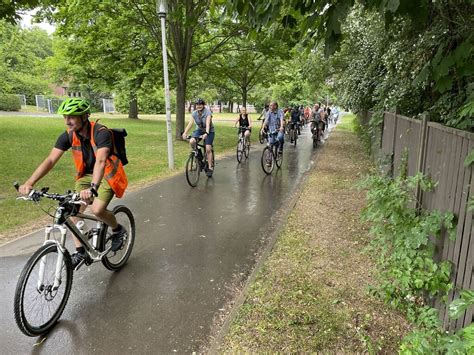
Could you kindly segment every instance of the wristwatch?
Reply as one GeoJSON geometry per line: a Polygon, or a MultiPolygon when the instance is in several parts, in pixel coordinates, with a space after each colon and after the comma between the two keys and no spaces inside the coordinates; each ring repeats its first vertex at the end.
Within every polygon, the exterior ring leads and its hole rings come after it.
{"type": "Polygon", "coordinates": [[[90,190],[92,194],[96,197],[98,196],[98,192],[97,192],[99,185],[94,183],[90,183],[90,190]]]}

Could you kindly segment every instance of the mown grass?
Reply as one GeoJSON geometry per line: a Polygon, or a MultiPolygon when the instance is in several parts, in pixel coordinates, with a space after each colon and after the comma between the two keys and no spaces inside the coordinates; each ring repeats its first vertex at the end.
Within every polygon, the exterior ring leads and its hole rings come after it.
{"type": "MultiPolygon", "coordinates": [[[[22,182],[26,181],[35,169],[49,153],[55,143],[57,138],[65,129],[63,118],[32,117],[22,116],[16,117],[3,115],[0,119],[0,233],[4,233],[45,214],[41,210],[23,202],[14,200],[17,194],[12,185],[14,181],[22,182]]],[[[134,120],[122,118],[102,118],[101,122],[109,127],[126,128],[128,133],[127,142],[127,153],[130,163],[125,167],[131,185],[151,181],[157,178],[166,176],[175,172],[168,169],[167,152],[166,125],[163,120],[152,120],[148,119],[134,120]]],[[[37,184],[38,187],[49,186],[51,191],[62,192],[73,187],[74,179],[74,169],[70,152],[66,153],[52,171],[37,184]]],[[[218,154],[234,148],[236,140],[236,131],[232,129],[230,122],[216,123],[215,153],[218,154]]],[[[189,152],[189,146],[187,142],[174,140],[174,149],[175,171],[183,170],[185,161],[189,152]]],[[[45,201],[43,207],[52,204],[45,201]]],[[[105,115],[94,115],[95,118],[100,117],[105,115]]]]}
{"type": "Polygon", "coordinates": [[[353,114],[345,114],[341,122],[337,125],[337,129],[340,131],[355,132],[356,128],[356,116],[353,114]]]}

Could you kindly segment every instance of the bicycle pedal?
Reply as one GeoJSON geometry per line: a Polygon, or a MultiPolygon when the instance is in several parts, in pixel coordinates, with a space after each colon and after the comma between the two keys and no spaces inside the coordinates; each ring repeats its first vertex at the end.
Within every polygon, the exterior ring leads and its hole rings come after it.
{"type": "Polygon", "coordinates": [[[76,265],[76,268],[75,266],[74,271],[78,271],[82,266],[83,265],[85,264],[86,260],[87,259],[84,259],[80,261],[78,265],[76,265]]]}

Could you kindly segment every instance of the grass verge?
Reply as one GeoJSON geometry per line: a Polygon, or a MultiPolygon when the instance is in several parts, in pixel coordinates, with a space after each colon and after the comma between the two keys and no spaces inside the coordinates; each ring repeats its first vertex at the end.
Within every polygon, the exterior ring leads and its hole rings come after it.
{"type": "MultiPolygon", "coordinates": [[[[42,210],[24,202],[14,200],[17,194],[12,185],[13,181],[24,182],[34,170],[49,153],[58,137],[65,129],[63,118],[16,116],[0,116],[0,147],[0,242],[9,236],[22,232],[21,226],[30,224],[45,215],[42,210]]],[[[101,118],[101,122],[109,127],[126,128],[128,133],[127,142],[127,153],[130,163],[125,167],[131,187],[148,182],[182,171],[189,152],[189,146],[187,142],[174,140],[174,152],[175,170],[168,170],[167,151],[166,124],[161,120],[133,120],[121,118],[101,118]]],[[[74,179],[74,167],[68,151],[52,171],[38,183],[38,187],[49,186],[51,191],[62,192],[73,187],[74,179]]],[[[215,152],[218,154],[234,149],[236,142],[236,132],[227,121],[216,124],[215,152]]],[[[48,208],[52,203],[44,200],[38,207],[48,208]]]]}
{"type": "Polygon", "coordinates": [[[400,341],[409,329],[409,325],[401,315],[367,293],[367,286],[374,283],[375,266],[363,250],[368,242],[366,226],[360,225],[359,214],[364,205],[364,194],[353,189],[354,183],[370,170],[370,161],[353,131],[353,116],[345,116],[343,122],[332,134],[328,144],[317,158],[316,166],[307,180],[300,197],[270,255],[249,289],[247,296],[220,347],[222,352],[267,352],[392,353],[397,352],[400,341]]]}

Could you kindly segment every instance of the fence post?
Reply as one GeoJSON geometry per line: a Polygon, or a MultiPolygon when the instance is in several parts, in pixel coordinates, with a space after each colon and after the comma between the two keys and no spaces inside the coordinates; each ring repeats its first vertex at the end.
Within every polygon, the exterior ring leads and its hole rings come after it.
{"type": "MultiPolygon", "coordinates": [[[[421,116],[421,125],[419,143],[419,151],[417,163],[417,173],[421,172],[424,173],[424,167],[425,163],[427,139],[427,127],[429,119],[429,115],[424,112],[421,116]]],[[[420,186],[420,182],[418,182],[415,189],[416,203],[416,207],[417,213],[420,213],[422,205],[422,195],[423,193],[420,186]]]]}
{"type": "MultiPolygon", "coordinates": [[[[394,130],[392,143],[391,162],[391,176],[394,177],[395,169],[395,150],[397,134],[397,130],[398,116],[397,118],[398,113],[398,109],[395,105],[394,110],[394,130]]],[[[385,112],[384,115],[385,117],[385,112]]]]}
{"type": "Polygon", "coordinates": [[[103,103],[103,110],[104,114],[107,113],[106,106],[106,99],[104,98],[102,99],[103,103]]]}

